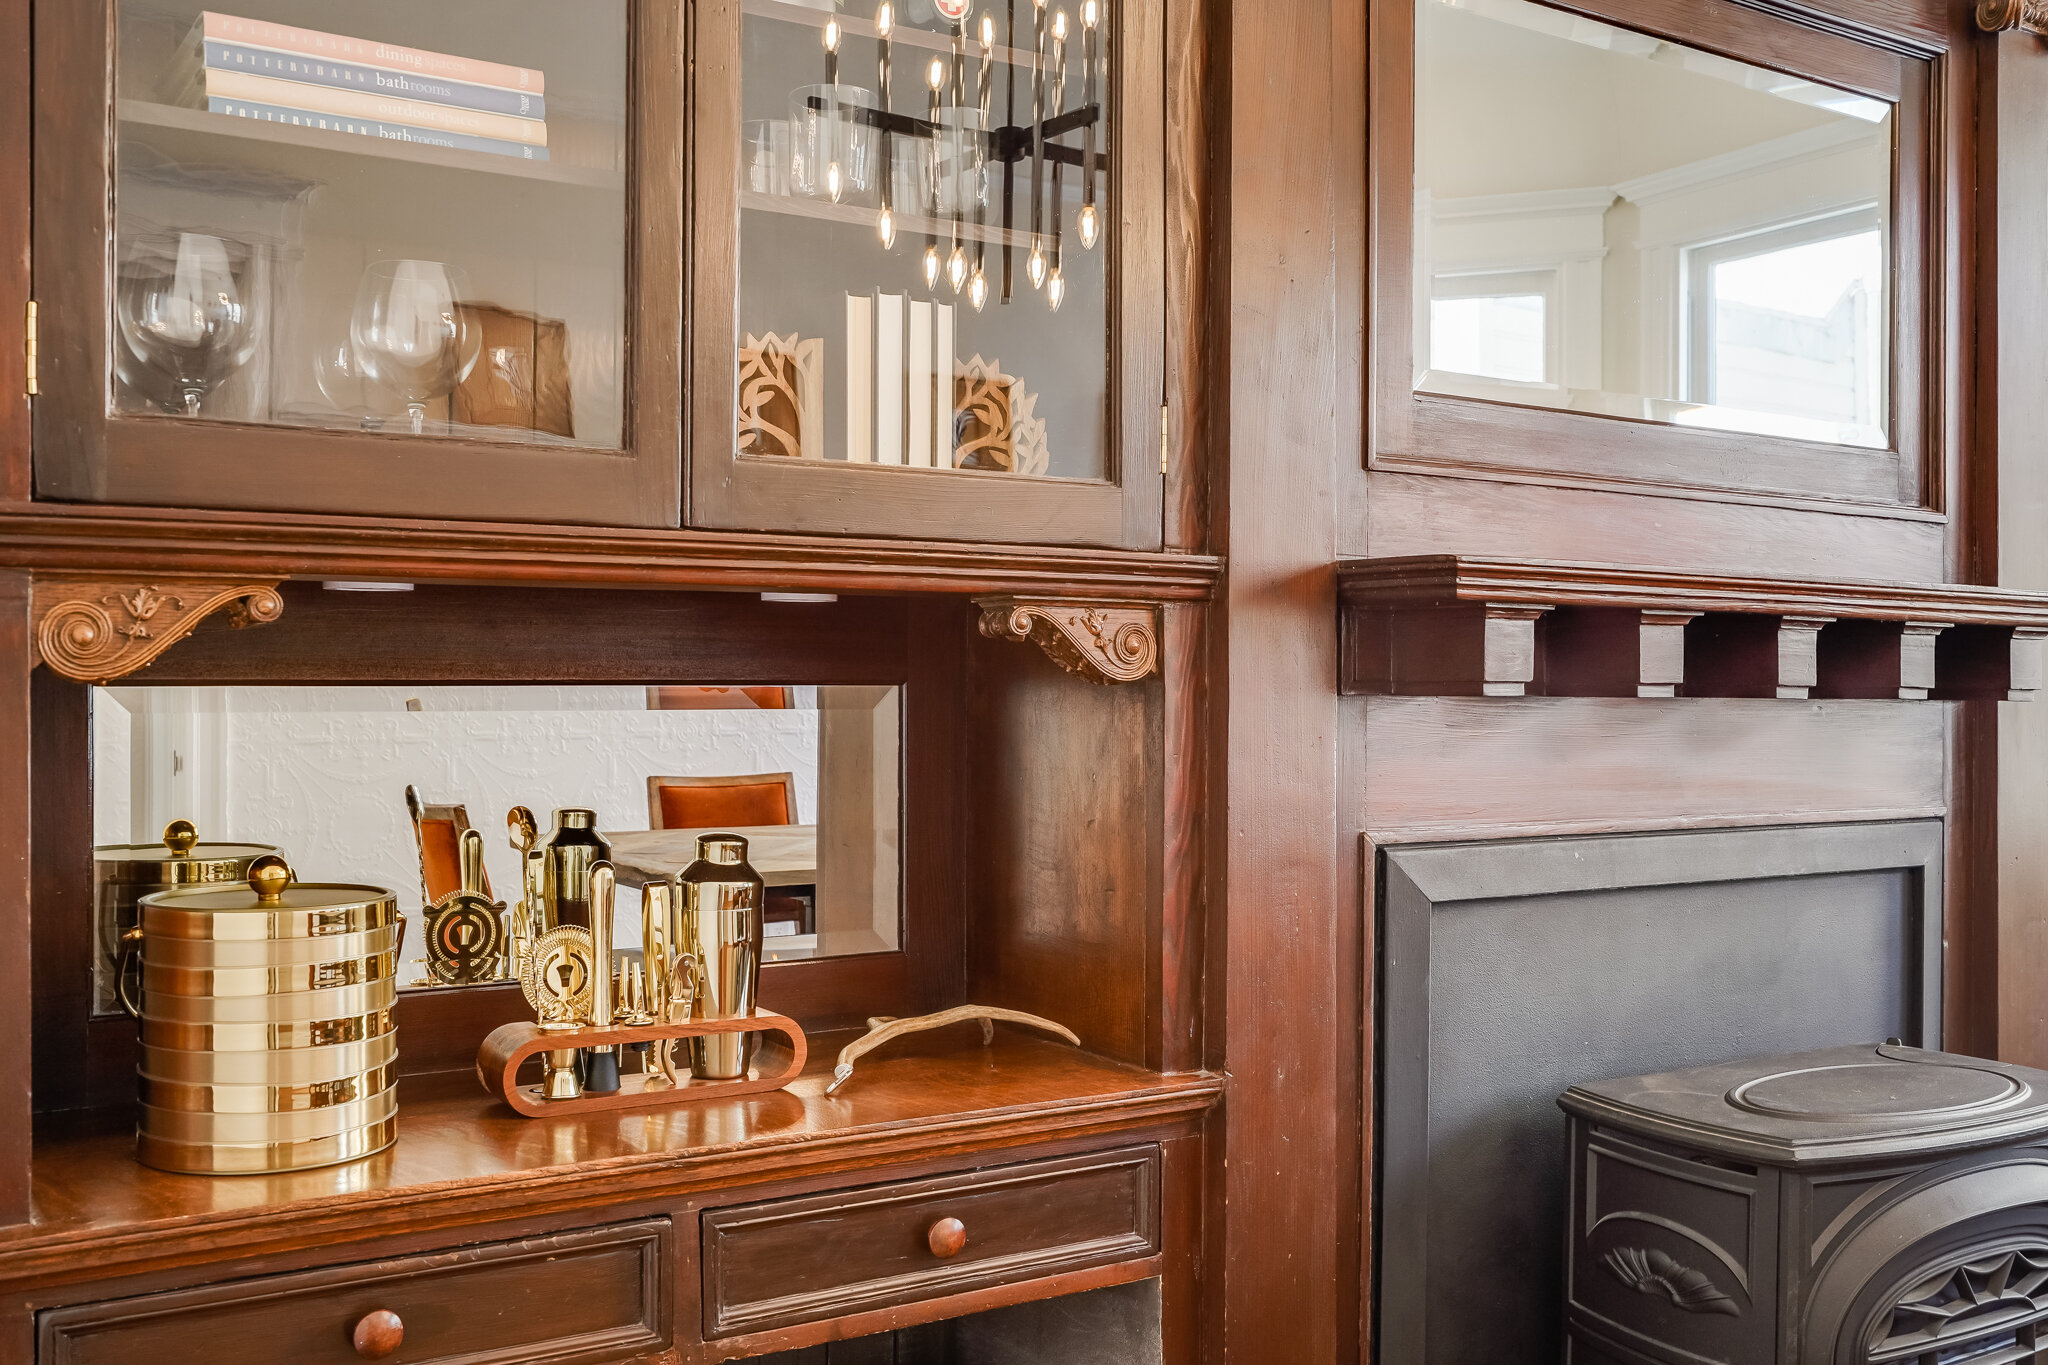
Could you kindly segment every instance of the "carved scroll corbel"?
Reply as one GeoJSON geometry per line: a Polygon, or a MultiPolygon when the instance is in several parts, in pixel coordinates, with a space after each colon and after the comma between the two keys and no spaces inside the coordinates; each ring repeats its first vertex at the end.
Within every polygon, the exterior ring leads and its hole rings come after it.
{"type": "Polygon", "coordinates": [[[64,677],[100,685],[145,667],[216,611],[228,609],[230,624],[237,628],[276,621],[284,609],[277,580],[252,583],[231,580],[164,578],[145,581],[81,575],[36,574],[33,581],[32,616],[36,659],[64,677]]]}
{"type": "Polygon", "coordinates": [[[1132,682],[1149,675],[1157,664],[1157,638],[1154,608],[1131,604],[1091,604],[1018,597],[989,597],[975,599],[982,612],[979,629],[986,638],[1036,643],[1052,660],[1066,670],[1101,684],[1132,682]]]}
{"type": "Polygon", "coordinates": [[[1979,27],[1990,32],[2021,29],[2039,36],[2048,37],[2048,0],[1978,0],[1975,13],[1979,27]]]}

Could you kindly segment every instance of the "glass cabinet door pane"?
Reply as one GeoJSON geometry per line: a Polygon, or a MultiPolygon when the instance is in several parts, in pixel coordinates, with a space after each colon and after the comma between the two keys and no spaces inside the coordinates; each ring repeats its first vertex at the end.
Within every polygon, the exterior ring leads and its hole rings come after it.
{"type": "Polygon", "coordinates": [[[1100,480],[1108,477],[1109,165],[1115,4],[1100,0],[821,0],[743,0],[737,454],[744,459],[819,461],[1004,475],[1100,480]]]}
{"type": "Polygon", "coordinates": [[[1888,102],[1523,0],[1416,0],[1416,389],[1424,392],[1876,449],[1892,445],[1894,109],[1888,102]]]}
{"type": "Polygon", "coordinates": [[[116,412],[473,440],[620,448],[624,426],[627,0],[446,0],[426,5],[404,0],[239,0],[233,12],[204,10],[196,0],[120,0],[115,284],[110,332],[116,412]]]}

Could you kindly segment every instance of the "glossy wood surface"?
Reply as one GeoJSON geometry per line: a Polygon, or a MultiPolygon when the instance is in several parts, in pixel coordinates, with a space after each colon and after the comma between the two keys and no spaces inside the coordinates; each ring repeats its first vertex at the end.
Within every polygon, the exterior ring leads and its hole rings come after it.
{"type": "Polygon", "coordinates": [[[1142,554],[1110,550],[912,540],[877,542],[836,537],[509,524],[188,510],[172,515],[137,507],[39,504],[14,508],[0,523],[0,565],[284,575],[319,578],[650,586],[869,592],[1035,592],[1094,598],[1185,600],[1207,597],[1221,568],[1217,558],[1202,553],[1142,554]]]}
{"type": "Polygon", "coordinates": [[[384,1153],[344,1166],[282,1175],[211,1179],[154,1173],[134,1162],[132,1134],[122,1131],[48,1137],[36,1145],[35,1222],[0,1231],[0,1292],[61,1284],[370,1238],[509,1218],[563,1215],[619,1200],[658,1198],[754,1182],[853,1172],[886,1162],[971,1154],[1006,1144],[1097,1137],[1156,1123],[1189,1124],[1215,1103],[1223,1083],[1208,1075],[1163,1076],[1000,1028],[985,1050],[975,1036],[919,1035],[867,1060],[837,1096],[825,1098],[833,1055],[856,1034],[817,1035],[806,1073],[787,1090],[737,1099],[561,1119],[524,1119],[478,1090],[400,1106],[398,1143],[384,1153]]]}
{"type": "Polygon", "coordinates": [[[1153,1257],[1158,1251],[1159,1151],[1146,1147],[998,1167],[923,1181],[877,1185],[805,1199],[771,1201],[714,1210],[703,1216],[704,1335],[715,1339],[889,1306],[923,1297],[1153,1257]],[[948,1221],[959,1228],[959,1240],[939,1243],[933,1228],[948,1221]]]}
{"type": "Polygon", "coordinates": [[[117,1365],[144,1359],[159,1365],[235,1365],[262,1360],[331,1365],[392,1358],[403,1346],[404,1360],[422,1365],[634,1357],[665,1350],[673,1333],[672,1228],[668,1219],[650,1219],[608,1227],[358,1265],[56,1309],[40,1319],[38,1360],[45,1365],[117,1365]]]}

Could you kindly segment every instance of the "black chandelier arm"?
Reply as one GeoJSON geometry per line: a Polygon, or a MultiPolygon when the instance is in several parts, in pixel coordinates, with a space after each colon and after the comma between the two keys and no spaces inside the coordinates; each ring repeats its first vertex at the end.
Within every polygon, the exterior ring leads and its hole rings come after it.
{"type": "MultiPolygon", "coordinates": [[[[1101,115],[1100,104],[1089,104],[1046,119],[1043,135],[1048,141],[1044,148],[1045,159],[1076,167],[1082,164],[1082,150],[1053,144],[1049,140],[1096,124],[1101,115]]],[[[853,107],[850,111],[855,122],[903,137],[932,138],[943,130],[927,118],[867,107],[853,107]]],[[[1005,164],[1028,158],[1032,139],[1031,125],[1008,125],[982,133],[990,159],[1005,164]]],[[[1099,169],[1106,170],[1109,163],[1108,148],[1099,146],[1095,154],[1099,169]]],[[[823,110],[827,102],[823,96],[811,95],[805,101],[811,109],[823,110]]]]}

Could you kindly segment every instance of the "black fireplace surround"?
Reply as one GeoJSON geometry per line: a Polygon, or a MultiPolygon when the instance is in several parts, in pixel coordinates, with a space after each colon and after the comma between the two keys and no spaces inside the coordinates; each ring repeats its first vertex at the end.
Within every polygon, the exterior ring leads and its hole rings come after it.
{"type": "Polygon", "coordinates": [[[1893,1044],[1839,1048],[1571,1087],[1559,1101],[1570,1117],[1571,1182],[1565,1287],[1566,1353],[1571,1365],[1894,1365],[2005,1365],[2048,1361],[2048,1073],[1893,1044]]]}

